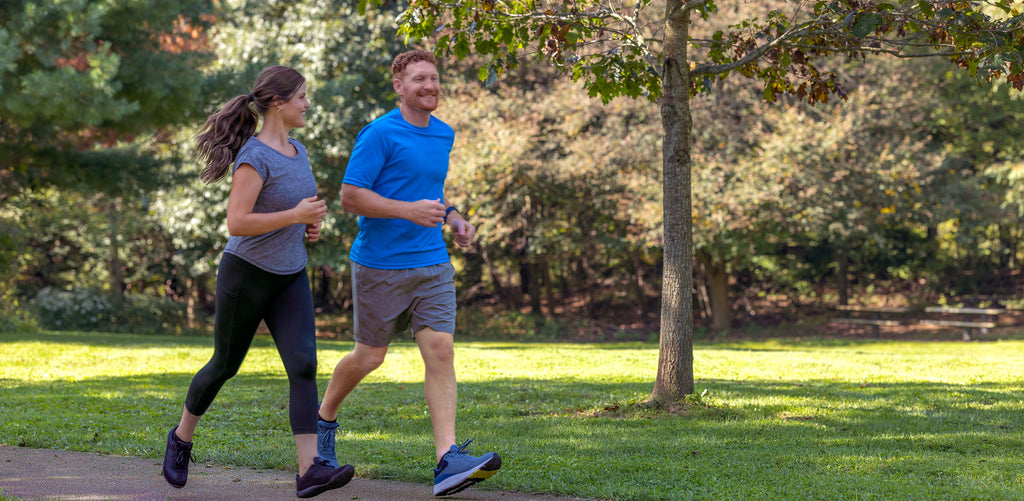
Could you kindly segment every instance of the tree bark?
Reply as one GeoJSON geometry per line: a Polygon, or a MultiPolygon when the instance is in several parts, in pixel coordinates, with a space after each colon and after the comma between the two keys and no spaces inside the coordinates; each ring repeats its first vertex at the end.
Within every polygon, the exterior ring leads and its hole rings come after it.
{"type": "Polygon", "coordinates": [[[552,276],[550,262],[545,256],[538,264],[539,268],[539,275],[542,285],[543,296],[547,306],[546,316],[554,316],[554,311],[555,299],[552,284],[552,276]]]}
{"type": "Polygon", "coordinates": [[[837,246],[834,251],[837,264],[837,278],[838,300],[839,305],[849,305],[849,261],[847,252],[845,246],[837,246]]]}
{"type": "Polygon", "coordinates": [[[728,330],[731,326],[731,302],[729,297],[727,265],[723,260],[716,260],[709,252],[700,252],[699,255],[705,270],[709,290],[711,311],[712,328],[716,330],[728,330]]]}
{"type": "Polygon", "coordinates": [[[110,229],[109,233],[110,243],[108,259],[109,282],[111,299],[120,307],[124,305],[125,301],[125,296],[126,284],[124,280],[124,263],[120,260],[121,237],[121,218],[116,203],[107,209],[110,217],[110,229]]]}
{"type": "Polygon", "coordinates": [[[525,281],[525,290],[530,299],[531,312],[536,315],[542,315],[541,302],[541,290],[539,276],[539,267],[537,262],[532,259],[526,262],[524,279],[525,281]]]}
{"type": "Polygon", "coordinates": [[[691,138],[690,92],[689,64],[687,50],[689,15],[683,0],[668,0],[666,4],[663,81],[663,95],[660,102],[664,134],[663,149],[664,261],[659,358],[657,375],[651,399],[658,402],[670,402],[679,400],[694,392],[692,339],[693,335],[693,317],[692,296],[693,270],[690,142],[691,138]]]}

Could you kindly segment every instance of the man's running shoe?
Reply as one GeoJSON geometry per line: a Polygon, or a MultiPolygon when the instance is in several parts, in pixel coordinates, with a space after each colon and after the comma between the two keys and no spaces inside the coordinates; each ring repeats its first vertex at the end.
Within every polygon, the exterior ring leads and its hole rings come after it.
{"type": "Polygon", "coordinates": [[[461,491],[473,484],[480,482],[494,475],[501,466],[501,460],[499,455],[493,452],[477,457],[472,456],[466,448],[473,439],[469,439],[460,446],[452,445],[449,451],[440,460],[434,471],[435,480],[434,495],[439,497],[451,495],[461,491]]]}

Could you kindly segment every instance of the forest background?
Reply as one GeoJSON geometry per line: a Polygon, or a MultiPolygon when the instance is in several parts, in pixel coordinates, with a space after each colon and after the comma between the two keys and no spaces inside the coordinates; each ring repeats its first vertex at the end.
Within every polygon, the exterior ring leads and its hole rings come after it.
{"type": "MultiPolygon", "coordinates": [[[[228,183],[202,184],[191,141],[205,117],[235,95],[248,93],[258,70],[279,63],[297,68],[307,77],[312,103],[305,128],[292,131],[309,152],[322,197],[330,203],[322,241],[310,246],[309,268],[323,334],[351,337],[348,247],[356,232],[356,217],[341,211],[337,192],[358,129],[397,104],[389,79],[390,59],[404,49],[393,20],[405,6],[391,2],[360,15],[355,0],[277,2],[193,1],[5,2],[0,11],[0,264],[0,331],[38,328],[165,333],[208,332],[217,261],[228,234],[224,223],[228,183]]],[[[749,326],[779,326],[785,331],[822,325],[831,306],[853,302],[906,306],[965,304],[1020,306],[1024,231],[1018,223],[1024,210],[1024,148],[1018,140],[1024,100],[1005,83],[984,86],[946,62],[930,59],[834,59],[829,69],[840,72],[850,98],[810,107],[793,98],[766,104],[759,89],[743,81],[724,81],[694,100],[693,222],[697,337],[749,326]]],[[[469,252],[453,251],[460,304],[460,334],[516,339],[657,339],[661,269],[661,128],[658,106],[644,99],[619,98],[605,104],[547,66],[527,64],[488,86],[479,81],[477,60],[441,62],[445,95],[437,114],[457,131],[446,194],[479,229],[477,242],[469,252]]],[[[744,19],[746,0],[718,1],[721,14],[703,30],[744,19]]]]}

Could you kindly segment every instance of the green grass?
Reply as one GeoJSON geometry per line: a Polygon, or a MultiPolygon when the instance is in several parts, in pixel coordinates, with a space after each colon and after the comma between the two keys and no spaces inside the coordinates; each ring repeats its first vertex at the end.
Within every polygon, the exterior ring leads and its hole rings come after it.
{"type": "MultiPolygon", "coordinates": [[[[694,348],[697,395],[668,412],[641,405],[653,386],[658,345],[647,343],[590,345],[457,342],[457,368],[460,380],[458,437],[476,439],[471,448],[479,453],[494,449],[503,456],[503,472],[478,487],[618,500],[675,499],[751,500],[766,499],[1024,499],[1024,341],[954,342],[779,340],[700,344],[694,348]]],[[[0,335],[0,444],[161,458],[166,432],[177,421],[190,377],[211,355],[211,338],[44,332],[0,335]]],[[[338,457],[355,465],[359,476],[430,484],[433,459],[429,420],[422,394],[422,364],[414,344],[394,344],[385,363],[348,398],[339,415],[338,457]]],[[[270,338],[258,337],[240,373],[226,385],[197,431],[195,452],[201,461],[286,470],[297,468],[287,418],[287,381],[270,338]]],[[[350,342],[319,342],[321,392],[336,361],[352,347],[350,342]]]]}

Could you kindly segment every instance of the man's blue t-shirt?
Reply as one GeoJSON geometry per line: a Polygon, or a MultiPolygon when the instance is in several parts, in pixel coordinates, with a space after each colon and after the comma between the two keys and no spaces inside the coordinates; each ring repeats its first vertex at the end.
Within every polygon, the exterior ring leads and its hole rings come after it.
{"type": "MultiPolygon", "coordinates": [[[[435,117],[431,117],[428,127],[420,127],[410,124],[403,118],[398,108],[380,117],[363,128],[358,135],[344,176],[343,183],[370,190],[383,197],[406,202],[425,200],[444,200],[444,187],[449,165],[449,157],[454,141],[454,129],[435,117]]],[[[423,227],[405,219],[359,217],[359,234],[351,248],[350,259],[363,266],[379,269],[409,269],[445,263],[450,260],[440,224],[431,228],[423,227]]]]}

